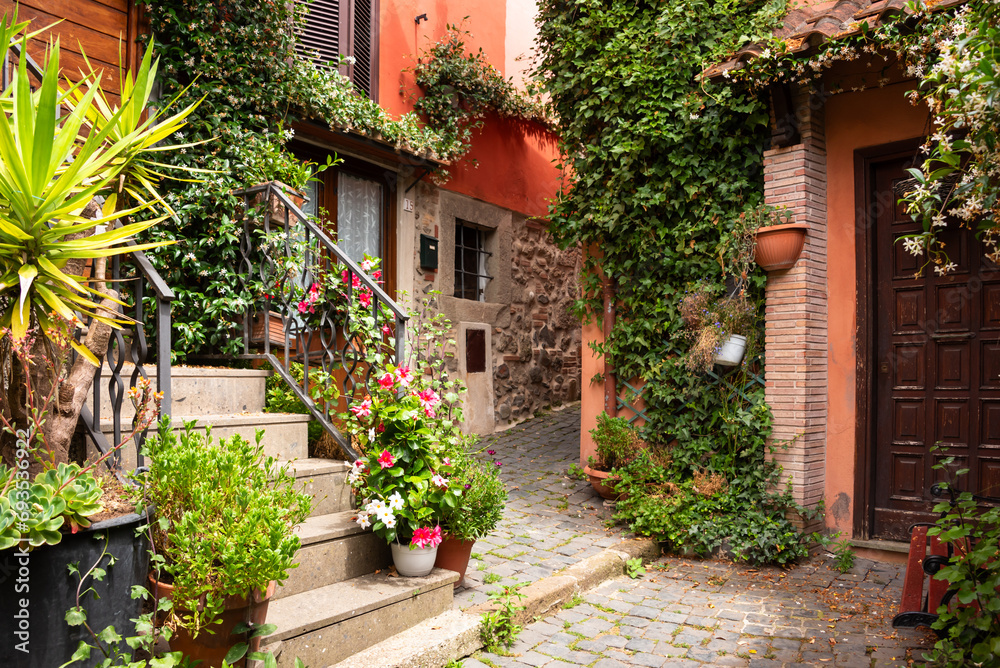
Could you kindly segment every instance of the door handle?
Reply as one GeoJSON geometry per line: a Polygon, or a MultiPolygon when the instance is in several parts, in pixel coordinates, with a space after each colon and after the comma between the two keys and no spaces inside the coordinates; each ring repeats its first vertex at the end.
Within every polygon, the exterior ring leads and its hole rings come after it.
{"type": "Polygon", "coordinates": [[[946,333],[937,332],[929,334],[930,338],[937,341],[966,340],[974,338],[975,334],[974,332],[953,333],[946,333]]]}

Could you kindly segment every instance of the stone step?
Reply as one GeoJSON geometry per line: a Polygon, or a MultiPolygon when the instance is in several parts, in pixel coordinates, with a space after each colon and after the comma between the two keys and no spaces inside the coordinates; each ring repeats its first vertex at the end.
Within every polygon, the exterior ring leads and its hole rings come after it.
{"type": "MultiPolygon", "coordinates": [[[[417,625],[382,641],[330,667],[335,668],[443,668],[451,661],[467,657],[483,646],[480,636],[482,621],[481,616],[456,610],[448,610],[417,625]]],[[[560,665],[553,660],[552,666],[560,665]]]]}
{"type": "Polygon", "coordinates": [[[293,668],[297,657],[308,666],[321,667],[337,663],[383,640],[451,608],[453,584],[458,578],[458,573],[436,568],[428,576],[420,578],[392,577],[385,571],[365,575],[272,601],[268,607],[267,622],[277,624],[277,631],[262,642],[263,647],[271,646],[280,641],[279,668],[293,668]]]}
{"type": "MultiPolygon", "coordinates": [[[[212,426],[212,438],[217,440],[239,434],[253,443],[257,429],[264,429],[263,445],[266,454],[282,460],[304,459],[308,457],[308,424],[310,415],[277,413],[247,413],[243,414],[229,414],[207,415],[188,418],[174,417],[171,421],[172,430],[183,430],[186,421],[195,420],[195,430],[204,431],[207,426],[212,426]]],[[[137,457],[136,446],[128,444],[121,449],[123,465],[126,471],[135,468],[137,457]]],[[[101,430],[113,447],[113,422],[109,419],[101,421],[101,430]]],[[[97,455],[96,448],[88,441],[88,458],[94,459],[97,455]]],[[[129,422],[122,422],[122,433],[127,433],[130,428],[129,422]]]]}
{"type": "Polygon", "coordinates": [[[291,464],[303,490],[313,496],[314,504],[311,516],[321,516],[353,509],[353,496],[346,479],[351,466],[344,461],[314,458],[296,460],[291,464]]]}
{"type": "MultiPolygon", "coordinates": [[[[192,417],[225,414],[262,412],[265,404],[266,380],[274,372],[267,370],[177,366],[171,368],[172,410],[175,415],[192,417]]],[[[102,379],[99,387],[101,418],[112,417],[109,391],[110,371],[106,364],[102,369],[102,379]]],[[[135,366],[125,365],[120,373],[126,394],[132,383],[131,379],[135,366]]],[[[134,414],[134,407],[125,395],[122,401],[122,417],[130,421],[134,414]]],[[[155,385],[157,375],[155,365],[150,365],[144,368],[155,385]]],[[[93,403],[92,394],[88,399],[88,405],[93,403]]]]}
{"type": "Polygon", "coordinates": [[[391,563],[390,547],[380,538],[370,531],[364,531],[353,519],[354,511],[349,510],[330,514],[310,517],[296,529],[302,545],[294,557],[299,566],[289,571],[289,576],[273,597],[277,600],[364,575],[379,569],[386,569],[391,563]]]}

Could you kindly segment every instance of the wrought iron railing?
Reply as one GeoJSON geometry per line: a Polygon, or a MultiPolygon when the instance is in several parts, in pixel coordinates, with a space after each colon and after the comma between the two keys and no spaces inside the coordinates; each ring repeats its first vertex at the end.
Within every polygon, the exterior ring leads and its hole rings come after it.
{"type": "MultiPolygon", "coordinates": [[[[160,415],[171,415],[171,303],[176,297],[142,251],[134,251],[126,255],[113,257],[110,262],[111,274],[109,281],[120,294],[121,300],[130,306],[124,313],[135,322],[114,331],[102,366],[96,370],[89,405],[84,405],[80,418],[89,437],[103,455],[122,442],[123,426],[130,416],[134,428],[136,416],[126,414],[131,407],[124,402],[128,389],[137,385],[140,377],[148,379],[149,347],[144,327],[148,319],[146,309],[149,303],[153,304],[152,318],[155,331],[156,353],[155,358],[157,391],[162,393],[160,404],[160,415]],[[106,381],[110,415],[102,416],[102,388],[106,381]],[[110,443],[102,428],[102,417],[110,419],[110,443]]],[[[143,466],[142,446],[148,429],[135,434],[135,467],[143,466]]],[[[120,471],[123,467],[122,452],[119,448],[110,457],[113,470],[120,471]]]]}
{"type": "MultiPolygon", "coordinates": [[[[80,419],[85,431],[100,453],[105,454],[122,442],[122,426],[129,418],[124,409],[132,408],[124,401],[129,388],[137,385],[139,377],[148,378],[149,349],[144,329],[147,285],[150,291],[155,311],[153,315],[156,333],[156,377],[157,391],[162,393],[160,411],[163,416],[171,413],[171,304],[174,294],[141,251],[133,251],[127,255],[112,257],[110,281],[124,302],[131,300],[131,313],[126,313],[134,322],[114,331],[103,365],[96,369],[90,402],[81,409],[80,419]],[[102,415],[102,384],[107,381],[110,415],[102,415]],[[110,421],[111,442],[102,431],[102,418],[110,421]],[[123,273],[123,265],[131,270],[123,273]],[[132,368],[125,366],[127,360],[132,368]]],[[[3,90],[10,84],[10,75],[16,59],[24,58],[26,70],[40,82],[44,76],[43,69],[15,42],[5,53],[0,73],[3,90]]],[[[135,435],[135,467],[144,465],[141,450],[147,430],[143,430],[135,435]]],[[[122,471],[122,452],[119,448],[109,458],[111,467],[117,472],[122,471]]]]}
{"type": "Polygon", "coordinates": [[[381,288],[380,283],[346,255],[317,223],[302,212],[279,184],[267,183],[235,193],[243,199],[245,213],[238,274],[246,294],[255,295],[243,318],[243,356],[266,360],[349,458],[359,456],[349,440],[335,425],[337,408],[346,408],[369,393],[368,388],[378,365],[372,363],[373,347],[387,350],[397,366],[404,360],[407,313],[381,288]],[[334,383],[339,387],[337,393],[326,392],[334,383]]]}

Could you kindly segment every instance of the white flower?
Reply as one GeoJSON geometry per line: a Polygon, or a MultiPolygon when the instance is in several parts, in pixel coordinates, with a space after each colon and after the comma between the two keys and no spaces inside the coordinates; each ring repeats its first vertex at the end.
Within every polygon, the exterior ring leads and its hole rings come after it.
{"type": "Polygon", "coordinates": [[[368,513],[364,512],[359,512],[356,521],[362,529],[367,529],[371,524],[368,513]]]}
{"type": "Polygon", "coordinates": [[[365,510],[367,513],[381,516],[387,509],[385,503],[381,499],[377,499],[372,501],[366,505],[365,510]]]}
{"type": "Polygon", "coordinates": [[[383,507],[377,514],[377,518],[388,526],[388,521],[395,521],[395,514],[387,507],[383,507]]]}
{"type": "Polygon", "coordinates": [[[907,237],[903,239],[904,249],[912,255],[917,256],[922,255],[923,251],[923,245],[921,239],[918,237],[907,237]]]}
{"type": "Polygon", "coordinates": [[[391,516],[383,520],[383,522],[387,528],[391,529],[395,527],[396,523],[396,520],[394,516],[391,516]]]}
{"type": "Polygon", "coordinates": [[[389,509],[394,510],[401,510],[404,505],[404,501],[399,492],[395,492],[389,497],[388,501],[388,505],[389,509]]]}
{"type": "Polygon", "coordinates": [[[955,270],[958,266],[953,262],[949,262],[943,266],[939,265],[934,267],[935,272],[939,276],[943,276],[955,270]]]}
{"type": "Polygon", "coordinates": [[[368,430],[368,436],[369,442],[374,442],[376,434],[375,430],[376,429],[372,428],[368,430]]]}
{"type": "Polygon", "coordinates": [[[445,478],[440,475],[434,475],[431,480],[432,484],[442,488],[446,488],[448,486],[448,482],[445,478]]]}

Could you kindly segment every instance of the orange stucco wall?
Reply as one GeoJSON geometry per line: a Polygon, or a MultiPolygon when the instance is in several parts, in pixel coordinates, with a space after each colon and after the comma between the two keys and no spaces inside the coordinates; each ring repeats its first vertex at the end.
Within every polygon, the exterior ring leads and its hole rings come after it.
{"type": "Polygon", "coordinates": [[[854,504],[855,477],[863,468],[864,462],[856,462],[856,332],[857,326],[855,225],[857,221],[855,183],[855,150],[923,136],[928,118],[926,107],[913,107],[903,95],[914,87],[912,81],[899,84],[831,97],[826,104],[828,256],[831,269],[828,273],[828,403],[826,478],[826,508],[839,510],[827,513],[827,524],[850,535],[852,531],[854,504]]]}
{"type": "MultiPolygon", "coordinates": [[[[507,26],[509,21],[521,26],[527,18],[521,14],[534,11],[533,3],[509,3],[486,0],[380,0],[379,77],[379,102],[390,113],[398,115],[412,110],[412,99],[416,88],[413,75],[405,70],[413,67],[419,54],[443,36],[449,24],[458,25],[472,34],[465,43],[470,52],[481,48],[495,68],[505,75],[507,26]],[[422,13],[429,18],[417,25],[414,19],[422,13]]],[[[535,124],[504,121],[490,117],[483,128],[476,133],[470,153],[451,169],[452,177],[444,188],[529,215],[546,216],[547,202],[558,188],[558,175],[552,161],[556,156],[555,138],[535,124]]]]}

